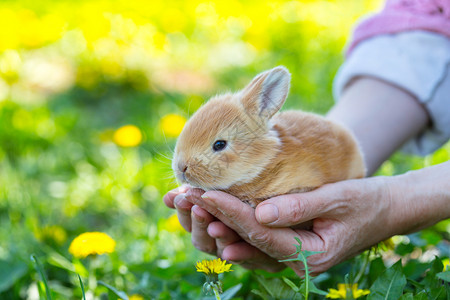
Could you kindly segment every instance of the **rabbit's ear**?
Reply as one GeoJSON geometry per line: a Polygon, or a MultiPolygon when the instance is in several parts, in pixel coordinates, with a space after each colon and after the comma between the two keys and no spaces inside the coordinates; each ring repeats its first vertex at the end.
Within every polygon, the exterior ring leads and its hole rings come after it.
{"type": "Polygon", "coordinates": [[[256,114],[269,120],[276,112],[280,110],[284,103],[289,91],[290,78],[290,74],[286,68],[280,66],[260,74],[253,79],[248,86],[241,91],[241,102],[246,110],[251,114],[256,114]]]}

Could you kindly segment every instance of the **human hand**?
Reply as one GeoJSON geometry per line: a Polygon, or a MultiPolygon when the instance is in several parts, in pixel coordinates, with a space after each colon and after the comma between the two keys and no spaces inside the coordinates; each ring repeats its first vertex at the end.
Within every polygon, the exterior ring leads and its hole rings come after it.
{"type": "MultiPolygon", "coordinates": [[[[226,260],[248,262],[254,265],[276,268],[274,270],[283,268],[277,261],[285,258],[295,252],[295,242],[294,237],[299,237],[305,250],[326,252],[309,257],[308,263],[313,273],[319,273],[325,271],[332,266],[359,253],[373,245],[391,236],[397,228],[391,226],[393,214],[391,209],[390,190],[387,178],[383,177],[375,177],[366,179],[352,180],[329,184],[311,192],[300,194],[285,195],[266,200],[254,210],[249,206],[232,196],[222,192],[211,191],[199,196],[191,197],[192,202],[208,211],[229,228],[240,236],[244,240],[224,246],[222,256],[226,260]],[[290,227],[313,220],[312,230],[292,229],[290,227]],[[272,213],[278,211],[278,219],[272,213]]],[[[299,275],[303,275],[303,266],[296,262],[285,263],[299,275]]]]}
{"type": "MultiPolygon", "coordinates": [[[[198,211],[206,214],[206,225],[197,231],[203,233],[193,237],[194,245],[201,249],[202,245],[215,240],[216,246],[212,246],[216,254],[227,260],[238,261],[246,267],[255,267],[273,271],[279,270],[284,267],[278,260],[283,259],[294,252],[293,237],[299,237],[302,241],[304,250],[326,252],[309,257],[308,263],[314,273],[319,273],[344,260],[393,235],[413,232],[429,226],[450,217],[449,195],[450,185],[450,161],[438,165],[390,177],[376,177],[344,181],[325,185],[313,191],[306,193],[278,196],[263,202],[255,210],[238,199],[225,193],[212,191],[203,194],[200,190],[185,196],[191,207],[198,206],[198,211]],[[313,220],[312,231],[288,228],[313,220]],[[278,217],[270,219],[272,211],[278,211],[278,217]]],[[[165,203],[174,208],[173,199],[182,192],[173,192],[165,196],[165,203]]],[[[297,274],[302,275],[302,265],[287,263],[297,274]]]]}
{"type": "Polygon", "coordinates": [[[208,225],[216,219],[206,211],[193,203],[187,199],[187,196],[192,194],[194,192],[199,196],[205,192],[199,189],[194,189],[187,185],[183,185],[168,192],[163,198],[164,203],[170,208],[175,208],[177,211],[178,218],[181,225],[185,230],[191,233],[194,246],[201,251],[211,254],[217,254],[217,249],[215,239],[208,235],[207,230],[208,225]]]}
{"type": "MultiPolygon", "coordinates": [[[[275,272],[285,268],[285,265],[272,258],[257,248],[243,240],[238,234],[212,215],[206,210],[197,205],[193,204],[194,199],[200,199],[204,191],[197,189],[193,189],[188,186],[180,186],[180,187],[170,191],[164,196],[163,200],[168,207],[176,209],[180,223],[185,230],[191,233],[192,244],[199,250],[228,260],[239,264],[248,269],[264,269],[268,271],[275,272]],[[234,261],[233,257],[238,257],[240,261],[234,261]]],[[[253,211],[248,205],[244,204],[245,208],[249,208],[253,211]]],[[[239,199],[238,204],[243,204],[239,199]]]]}

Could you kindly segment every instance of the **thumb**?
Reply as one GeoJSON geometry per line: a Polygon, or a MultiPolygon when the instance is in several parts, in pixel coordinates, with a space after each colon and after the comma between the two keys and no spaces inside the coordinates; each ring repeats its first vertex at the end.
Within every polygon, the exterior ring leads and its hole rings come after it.
{"type": "Polygon", "coordinates": [[[259,223],[265,225],[273,227],[288,227],[309,221],[322,215],[328,210],[325,200],[326,198],[319,196],[318,190],[300,194],[281,195],[267,200],[261,203],[256,207],[255,216],[259,223]]]}

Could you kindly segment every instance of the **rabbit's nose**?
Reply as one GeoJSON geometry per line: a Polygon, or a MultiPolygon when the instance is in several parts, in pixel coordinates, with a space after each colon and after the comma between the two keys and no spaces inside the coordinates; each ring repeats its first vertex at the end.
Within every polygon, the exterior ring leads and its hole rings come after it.
{"type": "Polygon", "coordinates": [[[188,168],[187,164],[183,162],[179,162],[178,164],[178,168],[180,172],[184,173],[186,172],[188,168]]]}

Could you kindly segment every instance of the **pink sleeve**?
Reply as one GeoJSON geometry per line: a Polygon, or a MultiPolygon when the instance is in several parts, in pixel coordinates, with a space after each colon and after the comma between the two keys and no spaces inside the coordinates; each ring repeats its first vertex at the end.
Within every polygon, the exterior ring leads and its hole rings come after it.
{"type": "Polygon", "coordinates": [[[366,39],[377,35],[394,33],[413,30],[422,30],[434,32],[450,37],[450,0],[387,0],[384,8],[378,13],[362,21],[356,28],[353,34],[353,39],[347,51],[348,56],[355,46],[362,41],[366,39]]]}

